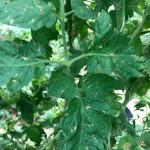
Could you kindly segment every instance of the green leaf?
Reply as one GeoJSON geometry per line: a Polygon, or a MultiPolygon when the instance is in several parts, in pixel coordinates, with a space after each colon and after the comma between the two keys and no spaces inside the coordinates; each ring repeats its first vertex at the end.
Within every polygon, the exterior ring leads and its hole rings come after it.
{"type": "Polygon", "coordinates": [[[133,77],[141,77],[143,76],[141,72],[139,71],[140,69],[138,61],[141,59],[137,56],[133,55],[116,55],[112,56],[108,55],[110,56],[93,56],[93,57],[89,59],[88,66],[88,71],[91,73],[97,74],[100,73],[104,73],[111,76],[121,76],[128,79],[128,78],[133,77]]]}
{"type": "Polygon", "coordinates": [[[9,150],[12,148],[13,144],[10,139],[5,138],[1,137],[0,138],[0,148],[1,146],[4,150],[8,149],[9,150]]]}
{"type": "MultiPolygon", "coordinates": [[[[134,88],[136,94],[142,97],[143,95],[144,97],[150,88],[150,82],[149,78],[142,78],[136,86],[135,90],[134,88]]],[[[139,104],[139,106],[144,105],[143,108],[146,104],[146,101],[140,101],[139,104]]]]}
{"type": "Polygon", "coordinates": [[[94,24],[94,29],[96,36],[96,40],[100,40],[109,32],[112,27],[111,17],[110,16],[106,11],[102,10],[100,14],[96,19],[95,26],[94,24]]]}
{"type": "Polygon", "coordinates": [[[107,99],[106,96],[108,96],[110,93],[112,97],[112,92],[115,90],[123,89],[125,88],[125,84],[123,80],[117,80],[112,77],[102,74],[98,74],[96,75],[90,75],[84,76],[81,82],[80,83],[81,89],[84,93],[85,92],[86,97],[97,99],[105,99],[103,100],[107,99]]]}
{"type": "Polygon", "coordinates": [[[36,59],[36,56],[38,56],[38,50],[36,54],[35,51],[38,49],[33,49],[36,47],[29,45],[20,46],[10,42],[2,42],[1,40],[0,45],[0,55],[4,57],[0,57],[0,86],[7,85],[7,84],[11,79],[16,85],[14,86],[18,85],[18,90],[22,87],[26,85],[31,81],[34,76],[35,72],[37,72],[37,67],[39,67],[38,71],[40,69],[43,74],[43,62],[39,60],[36,59]],[[27,51],[28,49],[28,53],[27,51]]]}
{"type": "Polygon", "coordinates": [[[150,74],[150,58],[148,56],[145,60],[144,68],[145,72],[148,72],[146,73],[150,74]]]}
{"type": "Polygon", "coordinates": [[[136,145],[137,147],[138,138],[129,134],[124,134],[126,135],[122,135],[120,138],[118,142],[117,149],[118,150],[131,149],[135,149],[136,145]]]}
{"type": "Polygon", "coordinates": [[[93,57],[89,59],[87,69],[88,67],[88,71],[91,73],[98,74],[98,73],[102,73],[110,75],[114,75],[112,74],[113,72],[113,65],[110,57],[97,56],[93,56],[93,57]]]}
{"type": "Polygon", "coordinates": [[[71,0],[71,2],[72,8],[75,13],[76,16],[82,19],[95,19],[97,15],[97,12],[90,8],[88,8],[88,6],[82,1],[84,0],[71,0]]]}
{"type": "Polygon", "coordinates": [[[100,74],[98,75],[88,75],[83,77],[82,81],[80,81],[80,84],[81,90],[85,97],[89,98],[88,99],[87,103],[90,103],[92,108],[93,108],[98,111],[107,115],[115,117],[119,116],[119,115],[122,111],[122,107],[120,103],[118,102],[120,99],[120,97],[115,94],[114,95],[114,90],[125,89],[125,85],[124,81],[120,80],[117,80],[109,76],[100,74]]]}
{"type": "Polygon", "coordinates": [[[70,150],[70,149],[74,150],[93,149],[97,149],[104,150],[104,146],[103,141],[107,136],[110,130],[111,126],[111,124],[109,120],[109,117],[103,115],[93,108],[89,102],[87,104],[87,99],[85,98],[81,99],[76,99],[71,101],[69,105],[66,113],[62,121],[62,133],[64,137],[63,141],[61,141],[61,144],[63,145],[60,145],[61,149],[70,150]]]}
{"type": "Polygon", "coordinates": [[[143,139],[144,143],[148,146],[150,146],[150,139],[149,141],[150,137],[150,131],[148,131],[143,134],[143,139]]]}
{"type": "Polygon", "coordinates": [[[141,0],[135,0],[129,1],[131,0],[126,0],[125,3],[126,7],[124,8],[126,8],[125,13],[126,11],[126,19],[128,19],[128,18],[133,16],[134,14],[134,12],[136,12],[140,14],[144,12],[142,12],[144,9],[145,4],[146,6],[145,1],[141,0]]]}
{"type": "Polygon", "coordinates": [[[31,139],[30,140],[35,142],[39,145],[42,139],[43,129],[39,128],[41,127],[36,126],[33,126],[29,127],[23,131],[25,132],[23,133],[27,134],[27,138],[31,139]]]}
{"type": "Polygon", "coordinates": [[[42,27],[41,29],[34,31],[32,31],[32,38],[35,43],[39,46],[43,53],[44,54],[47,56],[45,57],[49,57],[51,55],[52,51],[51,47],[49,45],[49,41],[51,40],[55,40],[57,39],[57,35],[58,33],[55,28],[50,28],[42,27]]]}
{"type": "Polygon", "coordinates": [[[6,1],[2,0],[0,0],[1,5],[0,8],[0,22],[6,24],[13,25],[18,27],[27,28],[31,28],[34,30],[40,29],[42,26],[51,27],[56,21],[56,16],[54,12],[55,10],[54,6],[53,6],[49,3],[47,4],[46,2],[39,0],[26,0],[25,2],[21,0],[17,0],[13,1],[7,3],[6,1]]]}
{"type": "Polygon", "coordinates": [[[24,95],[23,94],[22,99],[19,103],[18,105],[20,109],[22,119],[24,119],[27,123],[32,124],[34,120],[34,107],[28,96],[24,95]]]}
{"type": "Polygon", "coordinates": [[[69,100],[67,99],[72,99],[76,97],[77,95],[78,97],[78,89],[75,83],[75,79],[71,76],[64,73],[60,72],[60,70],[52,74],[52,77],[50,79],[48,89],[48,93],[49,95],[54,97],[63,98],[69,100]]]}
{"type": "Polygon", "coordinates": [[[24,41],[19,39],[15,39],[13,42],[5,42],[9,44],[10,43],[10,47],[8,48],[13,47],[14,49],[9,51],[10,55],[12,53],[20,56],[27,57],[37,57],[44,56],[43,53],[43,49],[38,45],[34,42],[33,41],[29,42],[24,41]]]}
{"type": "Polygon", "coordinates": [[[117,34],[115,34],[110,37],[110,38],[105,44],[102,48],[98,48],[98,50],[94,50],[94,54],[92,54],[93,56],[89,58],[89,61],[87,65],[88,71],[91,73],[97,74],[100,73],[104,73],[111,76],[115,76],[115,77],[119,76],[129,79],[127,78],[134,77],[142,77],[142,72],[141,74],[139,70],[140,70],[142,66],[141,63],[144,60],[135,54],[137,53],[134,53],[134,49],[128,44],[129,40],[125,35],[117,34]]]}

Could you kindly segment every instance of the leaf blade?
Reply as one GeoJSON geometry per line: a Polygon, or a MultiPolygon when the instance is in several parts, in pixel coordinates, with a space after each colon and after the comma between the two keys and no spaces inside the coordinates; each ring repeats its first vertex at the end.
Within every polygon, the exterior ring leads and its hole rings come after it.
{"type": "Polygon", "coordinates": [[[40,29],[42,26],[50,27],[55,23],[56,19],[56,17],[54,13],[54,8],[45,2],[37,0],[26,0],[25,4],[24,2],[20,0],[16,0],[11,2],[6,3],[2,0],[0,2],[2,4],[0,8],[0,17],[1,23],[13,25],[18,27],[27,28],[31,28],[34,30],[40,29]]]}

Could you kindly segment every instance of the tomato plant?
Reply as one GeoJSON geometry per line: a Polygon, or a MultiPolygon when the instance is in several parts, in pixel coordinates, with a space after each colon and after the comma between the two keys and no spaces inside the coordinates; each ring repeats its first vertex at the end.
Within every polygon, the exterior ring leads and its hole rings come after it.
{"type": "Polygon", "coordinates": [[[127,149],[136,150],[149,149],[150,143],[148,139],[150,136],[150,114],[147,113],[143,121],[142,129],[137,130],[138,126],[136,121],[132,119],[132,115],[126,107],[129,102],[135,96],[141,100],[135,106],[138,111],[144,107],[149,107],[150,69],[150,42],[143,35],[150,35],[150,4],[149,0],[67,0],[0,0],[0,23],[20,28],[26,29],[31,31],[31,40],[19,37],[11,38],[0,41],[0,73],[1,101],[0,105],[1,109],[1,123],[2,133],[0,137],[0,144],[5,149],[37,149],[44,150],[48,149],[69,150],[110,150],[114,149],[121,150],[127,149]]]}

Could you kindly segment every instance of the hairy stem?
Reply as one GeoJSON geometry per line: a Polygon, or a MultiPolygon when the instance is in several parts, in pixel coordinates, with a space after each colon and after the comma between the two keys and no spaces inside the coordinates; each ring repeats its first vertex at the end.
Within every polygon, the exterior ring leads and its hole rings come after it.
{"type": "Polygon", "coordinates": [[[65,9],[64,0],[60,0],[61,7],[60,10],[60,19],[62,31],[62,36],[63,40],[64,50],[67,57],[67,44],[65,32],[65,9]]]}

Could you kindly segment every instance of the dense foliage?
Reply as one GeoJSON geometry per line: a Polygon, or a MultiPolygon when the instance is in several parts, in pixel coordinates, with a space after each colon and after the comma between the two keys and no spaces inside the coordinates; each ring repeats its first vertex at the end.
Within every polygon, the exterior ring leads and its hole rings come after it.
{"type": "Polygon", "coordinates": [[[49,0],[0,0],[0,23],[20,28],[31,29],[31,40],[25,40],[21,37],[5,39],[1,38],[0,45],[0,109],[0,129],[1,127],[0,146],[5,150],[13,149],[21,150],[28,149],[51,150],[110,150],[114,149],[121,150],[127,149],[134,150],[150,149],[150,113],[144,118],[142,130],[137,130],[137,125],[126,106],[135,94],[140,100],[136,106],[138,110],[144,107],[149,107],[150,103],[150,97],[148,91],[150,87],[150,42],[145,38],[141,40],[141,36],[150,32],[150,0],[49,0]]]}

